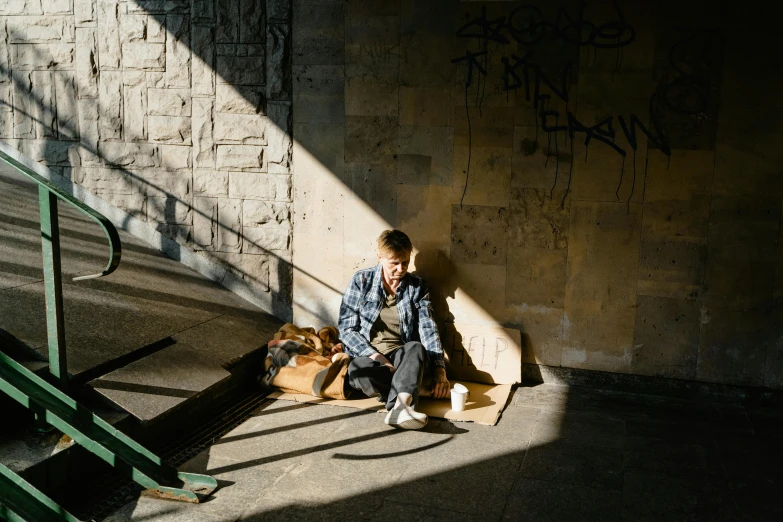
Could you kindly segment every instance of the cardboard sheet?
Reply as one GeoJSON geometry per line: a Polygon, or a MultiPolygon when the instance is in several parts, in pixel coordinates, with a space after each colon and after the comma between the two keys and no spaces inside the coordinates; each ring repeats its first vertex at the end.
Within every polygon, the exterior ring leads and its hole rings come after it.
{"type": "MultiPolygon", "coordinates": [[[[490,425],[496,424],[511,392],[511,384],[485,384],[463,381],[450,381],[452,385],[456,382],[460,382],[468,388],[470,393],[465,410],[461,412],[452,411],[450,399],[435,400],[428,398],[420,398],[418,410],[432,417],[456,421],[475,422],[479,424],[490,425]]],[[[343,400],[326,399],[306,394],[286,393],[279,390],[270,394],[267,398],[293,401],[302,403],[321,404],[385,412],[384,405],[373,398],[367,398],[343,400]]]]}

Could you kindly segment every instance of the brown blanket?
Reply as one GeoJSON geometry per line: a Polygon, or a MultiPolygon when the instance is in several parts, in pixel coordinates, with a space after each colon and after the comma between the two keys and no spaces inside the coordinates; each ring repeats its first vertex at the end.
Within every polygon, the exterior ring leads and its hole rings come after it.
{"type": "Polygon", "coordinates": [[[314,328],[300,328],[288,322],[275,335],[273,341],[268,342],[268,354],[265,360],[263,375],[259,379],[262,385],[268,388],[277,388],[289,393],[306,393],[318,397],[341,399],[347,399],[344,383],[346,376],[350,357],[342,352],[338,344],[338,330],[331,325],[316,332],[314,328]]]}

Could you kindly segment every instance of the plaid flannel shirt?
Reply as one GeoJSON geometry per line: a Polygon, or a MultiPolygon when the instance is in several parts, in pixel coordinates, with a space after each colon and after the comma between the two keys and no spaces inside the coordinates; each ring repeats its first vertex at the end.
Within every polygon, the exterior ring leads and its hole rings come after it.
{"type": "MultiPolygon", "coordinates": [[[[382,281],[382,264],[375,267],[360,270],[355,273],[342,299],[338,326],[345,351],[352,357],[368,357],[377,352],[369,342],[373,325],[379,316],[385,300],[385,293],[382,281]]],[[[427,351],[431,363],[439,367],[444,367],[443,351],[437,327],[433,319],[430,300],[426,283],[420,278],[408,272],[402,279],[397,289],[397,309],[399,317],[401,340],[403,344],[412,341],[420,341],[427,351]]]]}

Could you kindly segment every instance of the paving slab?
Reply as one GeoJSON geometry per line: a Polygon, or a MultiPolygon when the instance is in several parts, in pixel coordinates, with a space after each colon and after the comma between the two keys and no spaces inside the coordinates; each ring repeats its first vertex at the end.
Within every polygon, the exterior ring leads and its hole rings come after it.
{"type": "MultiPolygon", "coordinates": [[[[487,519],[498,519],[510,493],[516,473],[524,457],[524,451],[512,452],[491,458],[473,462],[469,452],[464,449],[460,452],[454,452],[449,460],[441,460],[441,465],[438,471],[430,469],[427,474],[418,474],[416,480],[409,481],[397,488],[387,489],[384,496],[388,499],[404,498],[407,502],[423,507],[435,507],[449,511],[456,511],[487,519]]],[[[480,440],[474,440],[474,444],[479,444],[480,440]]]]}
{"type": "Polygon", "coordinates": [[[505,506],[502,520],[533,520],[542,522],[570,520],[595,521],[620,520],[621,500],[613,491],[549,481],[519,478],[514,485],[509,501],[505,506]]]}
{"type": "Polygon", "coordinates": [[[618,448],[622,447],[625,430],[625,421],[614,419],[607,419],[597,418],[589,414],[569,411],[565,412],[541,412],[531,442],[537,445],[560,441],[566,441],[587,446],[611,447],[618,448]]]}
{"type": "Polygon", "coordinates": [[[526,454],[520,470],[520,475],[526,478],[552,481],[579,486],[597,487],[606,490],[622,490],[624,461],[622,450],[617,448],[576,444],[562,441],[558,441],[543,445],[533,445],[526,454]]]}
{"type": "Polygon", "coordinates": [[[29,277],[20,274],[8,273],[4,271],[0,273],[0,291],[10,288],[14,288],[41,281],[41,278],[29,277]]]}
{"type": "Polygon", "coordinates": [[[709,439],[715,434],[715,430],[710,423],[684,421],[668,419],[661,416],[658,420],[632,419],[625,421],[627,438],[632,439],[644,439],[662,441],[668,441],[676,443],[690,443],[697,444],[709,439]]]}
{"type": "Polygon", "coordinates": [[[623,519],[628,521],[679,520],[728,520],[732,518],[733,508],[725,494],[725,484],[708,481],[701,477],[690,477],[684,476],[676,478],[656,476],[631,472],[627,472],[624,479],[623,504],[623,519]]]}
{"type": "Polygon", "coordinates": [[[717,471],[712,467],[716,461],[715,449],[708,439],[703,440],[703,444],[681,443],[644,438],[628,437],[623,453],[623,459],[625,470],[652,475],[669,476],[673,477],[705,475],[717,471]]]}
{"type": "Polygon", "coordinates": [[[734,510],[742,515],[745,520],[780,520],[783,516],[783,507],[780,502],[771,502],[770,499],[780,499],[780,482],[767,479],[749,478],[744,477],[739,480],[729,481],[729,490],[726,500],[731,509],[733,504],[734,510]]]}
{"type": "Polygon", "coordinates": [[[441,520],[448,520],[454,522],[477,522],[487,520],[484,515],[475,515],[463,512],[429,506],[423,506],[406,502],[405,499],[394,500],[386,498],[379,508],[370,515],[369,520],[373,522],[395,522],[401,520],[409,519],[413,514],[413,519],[420,521],[433,522],[441,520]]]}

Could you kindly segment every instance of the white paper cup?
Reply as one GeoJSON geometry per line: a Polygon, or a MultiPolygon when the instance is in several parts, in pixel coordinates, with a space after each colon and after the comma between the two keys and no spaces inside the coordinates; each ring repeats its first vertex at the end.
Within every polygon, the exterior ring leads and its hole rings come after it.
{"type": "Polygon", "coordinates": [[[451,395],[452,411],[463,411],[465,408],[469,391],[463,384],[456,383],[451,391],[451,395]]]}

